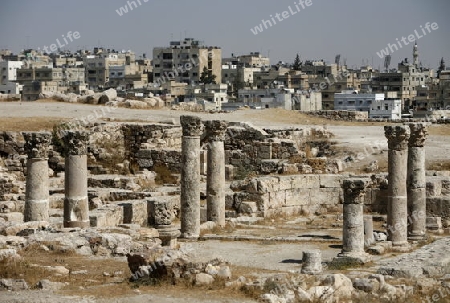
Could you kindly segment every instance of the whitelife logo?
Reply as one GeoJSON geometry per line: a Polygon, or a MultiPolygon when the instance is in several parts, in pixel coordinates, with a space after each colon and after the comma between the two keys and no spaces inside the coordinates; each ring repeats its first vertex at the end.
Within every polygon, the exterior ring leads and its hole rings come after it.
{"type": "Polygon", "coordinates": [[[270,20],[264,20],[263,18],[262,23],[261,23],[253,28],[250,29],[253,34],[256,35],[263,32],[264,30],[277,24],[277,19],[279,23],[280,22],[281,22],[289,18],[289,17],[297,14],[308,7],[312,5],[312,0],[299,0],[298,3],[294,1],[295,9],[294,9],[290,6],[288,6],[288,10],[284,11],[280,14],[281,13],[276,13],[274,18],[272,14],[271,16],[270,14],[270,20]]]}
{"type": "MultiPolygon", "coordinates": [[[[61,43],[60,38],[57,38],[56,40],[56,44],[54,43],[49,46],[45,46],[42,48],[46,54],[47,53],[55,52],[59,49],[57,48],[61,48],[67,45],[71,42],[80,38],[81,37],[79,32],[77,31],[76,31],[72,33],[72,31],[69,31],[66,36],[63,34],[62,36],[65,43],[66,44],[61,43]]],[[[41,50],[40,46],[37,50],[41,50]]]]}
{"type": "Polygon", "coordinates": [[[404,46],[410,45],[408,44],[414,42],[417,40],[427,35],[427,30],[429,34],[430,32],[431,34],[431,30],[436,30],[439,28],[438,23],[434,22],[430,24],[428,21],[425,25],[425,29],[421,24],[420,27],[423,34],[424,35],[420,35],[420,33],[416,30],[414,30],[414,34],[411,34],[406,37],[402,36],[400,40],[396,37],[397,44],[392,44],[388,43],[387,48],[383,49],[378,52],[376,52],[379,57],[381,59],[388,55],[393,53],[394,52],[399,50],[399,47],[402,48],[402,42],[404,46]]]}

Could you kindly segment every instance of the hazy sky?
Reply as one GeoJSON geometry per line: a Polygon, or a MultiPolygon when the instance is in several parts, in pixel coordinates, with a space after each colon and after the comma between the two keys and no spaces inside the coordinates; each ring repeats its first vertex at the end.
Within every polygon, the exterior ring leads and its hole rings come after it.
{"type": "MultiPolygon", "coordinates": [[[[49,46],[59,38],[61,44],[66,44],[62,38],[69,31],[80,33],[80,38],[68,43],[65,48],[75,50],[84,47],[90,49],[97,45],[118,49],[132,49],[138,56],[145,52],[150,58],[154,46],[166,46],[172,40],[189,37],[204,41],[206,45],[220,46],[224,57],[257,51],[270,56],[272,63],[282,60],[291,63],[298,52],[303,59],[322,59],[333,62],[336,54],[341,54],[342,59],[346,58],[348,66],[358,66],[366,59],[376,67],[384,63],[376,54],[389,43],[394,44],[397,38],[407,37],[416,30],[423,36],[417,40],[423,66],[436,68],[442,56],[450,67],[450,0],[312,0],[312,5],[297,12],[295,0],[139,0],[134,0],[139,6],[121,16],[115,11],[128,4],[126,0],[0,0],[0,48],[10,48],[16,53],[27,46],[35,48],[49,46]],[[287,10],[289,17],[255,36],[250,29],[260,24],[262,19],[269,20],[270,16],[287,10]],[[436,22],[439,28],[424,36],[420,28],[427,22],[436,22]],[[296,14],[289,13],[290,6],[296,14]]],[[[412,45],[405,46],[392,53],[392,67],[404,58],[412,59],[412,45]]]]}

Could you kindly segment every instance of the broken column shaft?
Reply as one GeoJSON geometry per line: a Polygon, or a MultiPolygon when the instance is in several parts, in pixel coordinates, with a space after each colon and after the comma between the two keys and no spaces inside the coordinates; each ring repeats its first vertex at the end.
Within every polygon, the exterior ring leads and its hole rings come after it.
{"type": "Polygon", "coordinates": [[[63,138],[64,142],[65,164],[65,188],[64,211],[64,227],[74,227],[87,228],[90,226],[89,217],[89,206],[87,192],[87,146],[89,138],[89,134],[85,132],[75,131],[67,131],[63,138]]]}
{"type": "Polygon", "coordinates": [[[207,169],[207,220],[215,222],[220,226],[225,226],[225,194],[224,190],[225,182],[225,153],[224,146],[225,134],[227,129],[228,123],[224,121],[214,120],[205,122],[206,131],[208,136],[207,169]]]}
{"type": "Polygon", "coordinates": [[[27,162],[26,191],[24,214],[24,221],[48,221],[49,217],[49,180],[48,175],[49,171],[48,160],[48,152],[52,136],[50,132],[27,132],[23,134],[25,141],[24,149],[28,157],[27,162]]]}
{"type": "Polygon", "coordinates": [[[343,249],[336,259],[348,259],[355,262],[361,263],[365,263],[370,260],[370,256],[364,252],[364,242],[365,238],[364,233],[364,221],[363,208],[366,188],[369,184],[369,180],[359,179],[345,179],[343,182],[344,203],[343,208],[343,249]]]}

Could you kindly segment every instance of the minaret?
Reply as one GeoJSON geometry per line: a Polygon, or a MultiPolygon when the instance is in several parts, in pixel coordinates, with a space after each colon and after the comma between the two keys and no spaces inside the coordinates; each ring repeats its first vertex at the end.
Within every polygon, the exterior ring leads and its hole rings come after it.
{"type": "Polygon", "coordinates": [[[413,63],[416,67],[417,69],[419,66],[419,62],[418,58],[419,54],[418,53],[418,49],[417,42],[416,42],[413,49],[413,63]]]}
{"type": "Polygon", "coordinates": [[[437,77],[439,78],[441,72],[446,69],[444,58],[442,56],[440,63],[440,65],[437,72],[437,77]]]}

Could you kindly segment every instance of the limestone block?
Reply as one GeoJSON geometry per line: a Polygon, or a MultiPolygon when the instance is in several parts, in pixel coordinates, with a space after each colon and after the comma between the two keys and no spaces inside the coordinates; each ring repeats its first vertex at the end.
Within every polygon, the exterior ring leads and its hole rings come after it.
{"type": "Polygon", "coordinates": [[[429,177],[428,179],[427,177],[426,188],[426,193],[427,197],[438,196],[440,196],[442,192],[442,178],[438,177],[429,177]]]}
{"type": "Polygon", "coordinates": [[[137,224],[141,226],[147,226],[148,222],[147,209],[147,201],[143,200],[138,201],[125,201],[118,204],[123,207],[123,224],[137,224]]]}
{"type": "Polygon", "coordinates": [[[270,176],[271,177],[266,177],[258,178],[257,181],[257,186],[258,192],[262,194],[277,191],[279,190],[279,178],[270,176]]]}
{"type": "Polygon", "coordinates": [[[324,205],[324,204],[329,205],[339,204],[342,190],[341,188],[321,188],[319,189],[311,189],[311,193],[310,197],[311,201],[311,204],[315,204],[324,205]]]}
{"type": "Polygon", "coordinates": [[[301,175],[291,176],[292,180],[292,188],[319,188],[320,186],[320,175],[315,175],[311,174],[309,175],[301,175]]]}
{"type": "Polygon", "coordinates": [[[289,207],[290,206],[310,205],[311,201],[311,193],[312,189],[304,188],[292,188],[294,189],[286,190],[285,201],[284,205],[289,207]]]}
{"type": "Polygon", "coordinates": [[[450,196],[450,179],[447,177],[442,179],[442,183],[441,194],[444,196],[450,196]]]}
{"type": "Polygon", "coordinates": [[[118,205],[109,204],[90,212],[90,217],[89,215],[90,223],[90,227],[109,227],[118,226],[119,224],[123,224],[123,207],[118,205]]]}
{"type": "Polygon", "coordinates": [[[323,188],[340,188],[342,185],[342,180],[345,178],[342,176],[331,174],[322,174],[324,175],[319,175],[320,177],[320,187],[323,188]]]}

